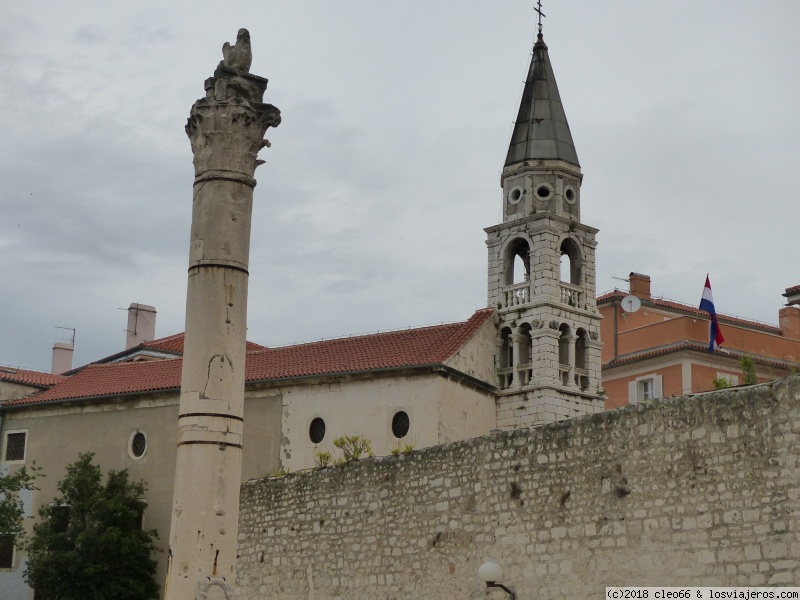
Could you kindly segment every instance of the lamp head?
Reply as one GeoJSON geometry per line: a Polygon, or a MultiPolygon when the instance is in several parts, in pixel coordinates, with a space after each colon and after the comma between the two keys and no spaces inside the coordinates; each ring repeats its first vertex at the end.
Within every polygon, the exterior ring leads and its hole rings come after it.
{"type": "Polygon", "coordinates": [[[485,582],[489,586],[503,579],[503,571],[500,565],[492,561],[486,561],[478,568],[478,577],[485,582]]]}

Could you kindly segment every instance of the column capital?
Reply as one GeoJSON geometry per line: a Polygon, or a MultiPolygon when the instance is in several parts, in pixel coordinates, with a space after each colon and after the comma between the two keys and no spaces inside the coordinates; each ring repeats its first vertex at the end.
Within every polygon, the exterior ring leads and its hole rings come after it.
{"type": "Polygon", "coordinates": [[[220,179],[236,181],[253,187],[255,183],[253,176],[256,168],[265,161],[258,159],[259,150],[270,145],[268,140],[263,139],[268,128],[280,124],[280,112],[276,107],[266,104],[251,104],[237,97],[227,100],[202,98],[193,105],[185,129],[190,140],[194,159],[196,184],[211,179],[220,179]]]}
{"type": "Polygon", "coordinates": [[[268,85],[267,79],[249,73],[251,54],[248,32],[244,29],[239,32],[236,45],[223,51],[223,59],[216,68],[214,75],[206,80],[204,86],[207,95],[193,104],[185,129],[190,139],[194,156],[196,183],[211,178],[233,179],[254,187],[256,181],[252,178],[256,167],[265,161],[257,159],[258,150],[271,144],[263,138],[268,128],[278,126],[281,121],[280,110],[274,106],[263,102],[263,97],[268,85]],[[253,181],[236,177],[234,173],[243,175],[253,181]]]}

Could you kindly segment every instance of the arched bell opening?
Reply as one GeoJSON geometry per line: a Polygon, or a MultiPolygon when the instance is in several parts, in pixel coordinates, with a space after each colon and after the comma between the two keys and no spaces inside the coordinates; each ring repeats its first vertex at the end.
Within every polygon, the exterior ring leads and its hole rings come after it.
{"type": "Polygon", "coordinates": [[[509,286],[512,285],[525,282],[530,280],[530,248],[527,240],[521,238],[517,238],[508,244],[505,255],[505,285],[509,286]]]}
{"type": "Polygon", "coordinates": [[[528,323],[522,323],[518,330],[518,362],[517,369],[521,385],[524,386],[531,384],[532,374],[533,348],[533,340],[531,334],[532,326],[528,323]]]}
{"type": "Polygon", "coordinates": [[[560,271],[560,281],[576,286],[582,286],[582,256],[580,248],[577,242],[571,238],[565,238],[561,244],[560,249],[561,256],[560,271]]]}

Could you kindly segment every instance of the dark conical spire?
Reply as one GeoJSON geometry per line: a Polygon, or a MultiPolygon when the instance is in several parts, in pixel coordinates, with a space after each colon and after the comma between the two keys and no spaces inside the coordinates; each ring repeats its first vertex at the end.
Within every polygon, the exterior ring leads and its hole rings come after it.
{"type": "Polygon", "coordinates": [[[532,58],[526,81],[505,164],[506,167],[526,160],[541,159],[559,159],[579,166],[579,162],[563,107],[543,36],[540,32],[533,48],[532,58]]]}

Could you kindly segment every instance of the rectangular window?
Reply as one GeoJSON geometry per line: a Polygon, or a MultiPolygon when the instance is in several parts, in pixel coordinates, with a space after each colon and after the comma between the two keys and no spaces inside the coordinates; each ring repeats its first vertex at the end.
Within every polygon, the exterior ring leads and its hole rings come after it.
{"type": "Polygon", "coordinates": [[[727,381],[730,385],[730,386],[734,386],[738,385],[739,381],[738,376],[729,373],[717,372],[716,377],[723,380],[727,381]]]}
{"type": "Polygon", "coordinates": [[[4,460],[7,462],[23,462],[25,459],[27,436],[27,431],[10,431],[6,433],[5,440],[4,460]]]}
{"type": "Polygon", "coordinates": [[[15,536],[10,534],[0,534],[0,569],[12,569],[14,565],[15,536]]]}
{"type": "Polygon", "coordinates": [[[633,403],[658,399],[663,398],[662,383],[662,376],[657,374],[650,374],[638,377],[628,383],[628,402],[633,403]]]}

